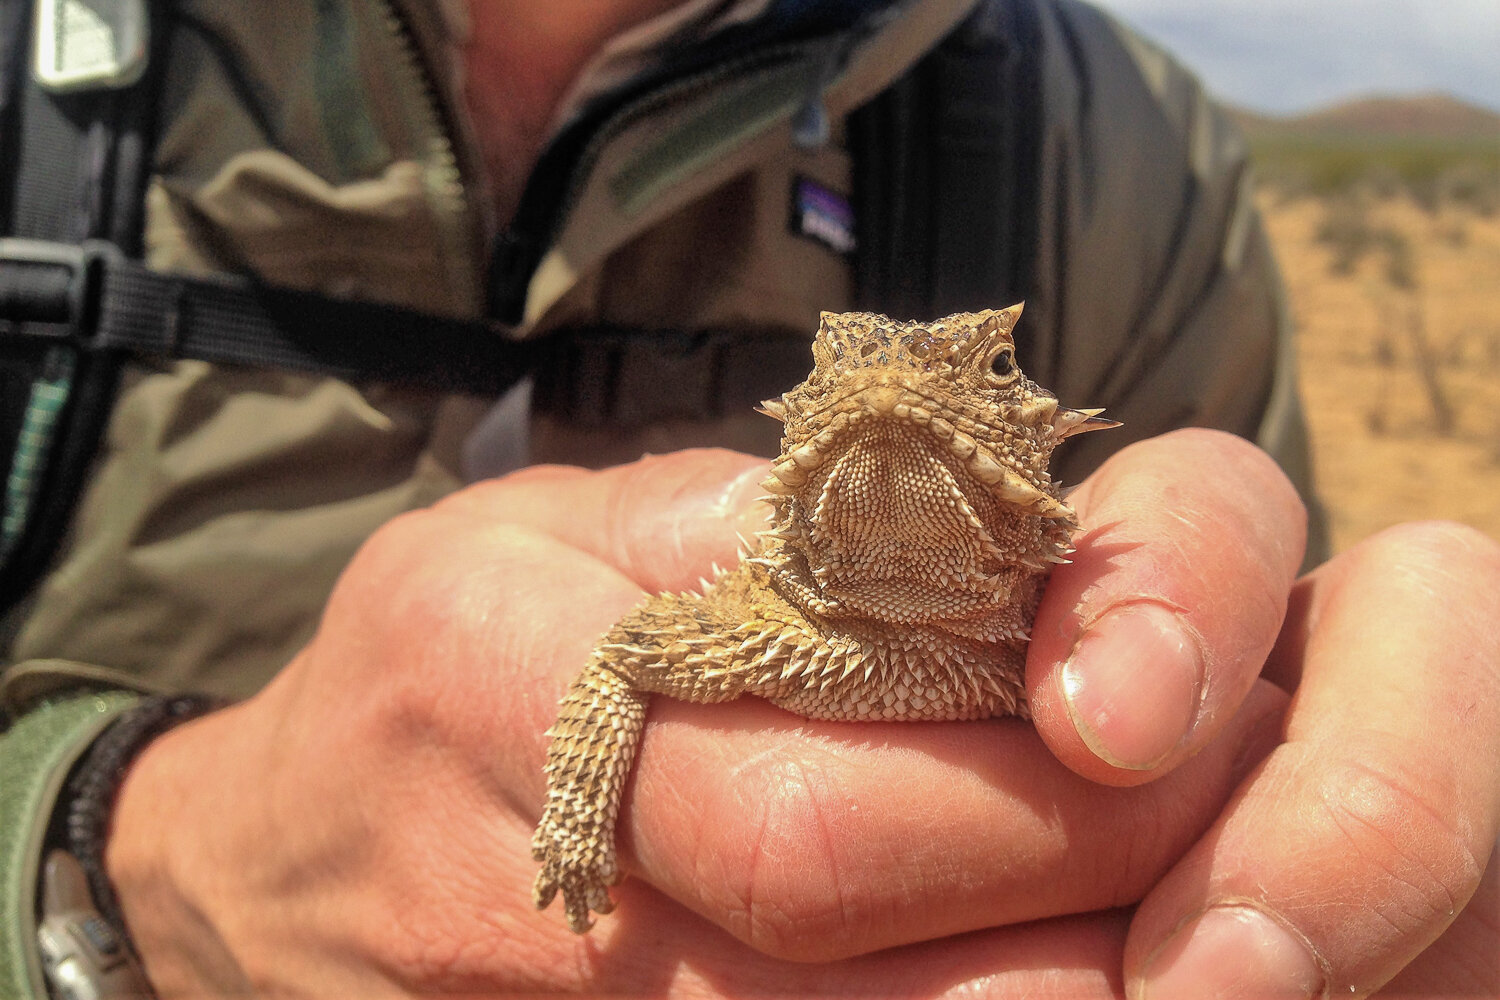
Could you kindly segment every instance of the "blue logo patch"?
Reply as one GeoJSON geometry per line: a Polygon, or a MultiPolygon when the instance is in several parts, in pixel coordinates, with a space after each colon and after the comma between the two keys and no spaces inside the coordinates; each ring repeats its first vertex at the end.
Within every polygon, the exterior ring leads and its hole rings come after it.
{"type": "Polygon", "coordinates": [[[791,206],[791,228],[794,233],[817,242],[837,253],[845,255],[852,253],[856,247],[853,210],[847,197],[806,177],[798,176],[793,179],[791,206]]]}

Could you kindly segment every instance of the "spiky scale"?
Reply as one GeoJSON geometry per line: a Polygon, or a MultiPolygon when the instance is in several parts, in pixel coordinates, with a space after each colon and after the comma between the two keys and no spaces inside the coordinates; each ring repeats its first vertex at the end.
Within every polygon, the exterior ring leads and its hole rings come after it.
{"type": "Polygon", "coordinates": [[[786,419],[786,406],[782,399],[764,400],[759,406],[755,407],[757,411],[773,418],[784,422],[786,419]]]}

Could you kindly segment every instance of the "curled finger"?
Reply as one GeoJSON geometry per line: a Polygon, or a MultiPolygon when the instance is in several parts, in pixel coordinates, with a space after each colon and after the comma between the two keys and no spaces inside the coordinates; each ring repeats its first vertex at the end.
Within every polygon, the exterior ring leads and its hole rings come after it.
{"type": "Polygon", "coordinates": [[[1443,934],[1475,894],[1500,830],[1500,553],[1500,546],[1469,528],[1442,524],[1406,526],[1372,538],[1304,581],[1300,637],[1277,648],[1303,657],[1299,671],[1272,664],[1278,674],[1302,677],[1286,726],[1286,741],[1243,783],[1225,816],[1143,902],[1132,928],[1126,963],[1136,997],[1365,995],[1377,988],[1443,934]]]}

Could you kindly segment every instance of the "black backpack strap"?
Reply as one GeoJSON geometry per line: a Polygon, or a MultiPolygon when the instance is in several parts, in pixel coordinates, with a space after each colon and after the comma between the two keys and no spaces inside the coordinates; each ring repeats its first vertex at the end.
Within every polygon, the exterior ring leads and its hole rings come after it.
{"type": "Polygon", "coordinates": [[[112,407],[122,359],[190,359],[484,395],[498,395],[523,378],[550,344],[510,341],[498,326],[260,284],[246,277],[201,278],[155,272],[102,239],[73,244],[48,240],[0,238],[0,378],[4,379],[0,418],[0,444],[11,448],[0,519],[0,607],[19,596],[44,568],[67,526],[91,458],[112,407]]]}
{"type": "MultiPolygon", "coordinates": [[[[1038,220],[1034,196],[1041,134],[1039,45],[1040,23],[1034,0],[984,0],[972,15],[898,81],[851,116],[849,130],[853,158],[857,253],[854,265],[858,306],[902,318],[934,318],[955,312],[997,307],[1025,299],[1031,287],[1038,220]]],[[[1024,316],[1016,338],[1026,337],[1024,316]]]]}
{"type": "MultiPolygon", "coordinates": [[[[149,71],[164,64],[166,33],[159,22],[166,4],[118,8],[145,41],[147,72],[133,84],[115,80],[70,91],[42,86],[33,70],[33,17],[44,0],[0,0],[0,137],[0,231],[24,239],[73,244],[105,239],[126,253],[139,254],[145,184],[154,131],[159,74],[149,71]]],[[[0,452],[5,480],[0,485],[0,607],[18,598],[44,568],[71,517],[74,502],[111,407],[118,373],[118,357],[110,352],[80,351],[65,324],[31,318],[24,312],[0,316],[0,452]]],[[[0,264],[5,301],[31,293],[33,279],[51,285],[53,276],[0,264]]],[[[77,313],[69,318],[75,326],[85,318],[77,313]]],[[[53,2],[52,13],[62,16],[62,8],[53,2]]]]}
{"type": "Polygon", "coordinates": [[[330,376],[350,381],[375,381],[454,392],[497,396],[525,375],[539,354],[536,343],[509,341],[499,324],[449,318],[402,308],[265,285],[249,277],[196,277],[158,272],[124,256],[106,241],[86,241],[81,245],[0,238],[0,316],[30,321],[28,335],[65,344],[84,354],[162,360],[187,359],[330,376]]]}
{"type": "Polygon", "coordinates": [[[622,431],[671,420],[703,421],[748,414],[754,406],[806,378],[809,365],[807,333],[773,329],[714,328],[688,331],[606,326],[573,329],[545,341],[546,363],[536,366],[533,408],[577,426],[622,431]]]}

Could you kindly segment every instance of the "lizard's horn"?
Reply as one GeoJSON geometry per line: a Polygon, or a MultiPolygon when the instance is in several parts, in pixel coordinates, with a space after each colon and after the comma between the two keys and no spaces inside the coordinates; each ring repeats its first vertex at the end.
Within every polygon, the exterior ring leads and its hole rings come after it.
{"type": "Polygon", "coordinates": [[[1059,408],[1052,419],[1053,435],[1059,440],[1090,431],[1101,430],[1121,426],[1120,422],[1098,416],[1102,412],[1102,408],[1079,409],[1059,408]]]}

